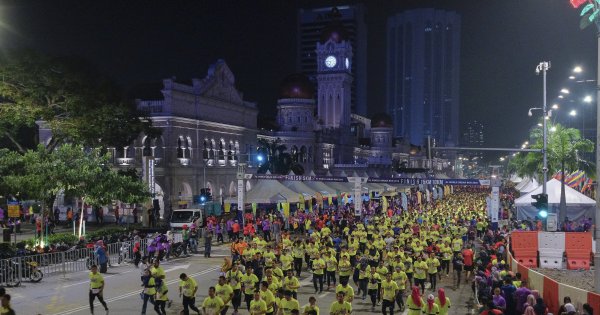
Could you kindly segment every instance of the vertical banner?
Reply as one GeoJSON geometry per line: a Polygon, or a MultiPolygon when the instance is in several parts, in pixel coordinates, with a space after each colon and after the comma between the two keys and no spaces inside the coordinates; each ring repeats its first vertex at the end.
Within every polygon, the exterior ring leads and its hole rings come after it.
{"type": "Polygon", "coordinates": [[[305,200],[303,194],[299,194],[299,205],[298,209],[300,209],[304,210],[305,208],[305,200]]]}
{"type": "Polygon", "coordinates": [[[237,177],[238,181],[237,188],[237,208],[242,214],[242,219],[244,216],[243,217],[244,205],[244,199],[245,187],[244,183],[245,171],[245,163],[240,163],[238,164],[237,173],[237,177]]]}
{"type": "Polygon", "coordinates": [[[283,210],[283,214],[285,218],[288,218],[290,214],[290,204],[287,202],[283,203],[282,202],[283,210]]]}
{"type": "Polygon", "coordinates": [[[316,192],[316,200],[317,204],[321,210],[323,207],[323,196],[320,192],[316,192]]]}
{"type": "Polygon", "coordinates": [[[500,201],[499,190],[499,186],[494,185],[492,188],[491,207],[490,205],[491,217],[492,227],[495,231],[496,230],[498,226],[498,221],[499,205],[500,201]]]}
{"type": "Polygon", "coordinates": [[[252,211],[254,216],[256,217],[257,209],[257,203],[252,203],[252,211]]]}
{"type": "Polygon", "coordinates": [[[231,205],[230,203],[225,203],[224,205],[224,209],[225,213],[230,213],[231,205]]]}

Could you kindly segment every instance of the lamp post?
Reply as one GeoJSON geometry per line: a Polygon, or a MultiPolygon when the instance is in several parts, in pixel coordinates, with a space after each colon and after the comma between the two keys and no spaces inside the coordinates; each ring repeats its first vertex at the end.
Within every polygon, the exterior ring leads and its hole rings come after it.
{"type": "Polygon", "coordinates": [[[543,174],[543,194],[546,194],[547,172],[548,172],[547,159],[547,118],[548,114],[547,105],[547,94],[546,90],[547,72],[550,67],[550,62],[545,62],[540,62],[536,68],[536,72],[538,75],[541,71],[543,75],[543,104],[542,108],[543,114],[542,124],[543,134],[543,147],[542,151],[543,155],[543,166],[542,170],[543,174]]]}

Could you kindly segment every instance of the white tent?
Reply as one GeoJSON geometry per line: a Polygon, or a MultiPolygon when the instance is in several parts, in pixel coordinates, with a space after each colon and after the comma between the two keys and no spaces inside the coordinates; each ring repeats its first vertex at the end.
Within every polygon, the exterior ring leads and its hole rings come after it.
{"type": "Polygon", "coordinates": [[[524,179],[520,177],[516,174],[512,174],[509,180],[510,181],[516,184],[518,184],[522,182],[523,180],[524,179]]]}
{"type": "Polygon", "coordinates": [[[526,178],[521,181],[515,188],[521,193],[528,193],[534,190],[540,186],[538,182],[535,179],[531,178],[526,178]]]}
{"type": "MultiPolygon", "coordinates": [[[[559,180],[553,179],[547,182],[547,188],[549,213],[557,213],[558,220],[562,224],[565,216],[572,220],[578,220],[582,218],[594,217],[596,201],[565,185],[565,192],[567,209],[565,214],[559,213],[561,184],[559,180]]],[[[537,209],[530,204],[535,200],[530,196],[542,193],[542,186],[540,186],[515,200],[515,204],[517,207],[517,218],[520,220],[534,218],[537,214],[537,209]]]]}
{"type": "Polygon", "coordinates": [[[299,193],[296,192],[286,187],[278,181],[274,180],[258,180],[251,190],[246,193],[245,199],[245,203],[277,203],[282,202],[295,203],[299,202],[299,193]]]}

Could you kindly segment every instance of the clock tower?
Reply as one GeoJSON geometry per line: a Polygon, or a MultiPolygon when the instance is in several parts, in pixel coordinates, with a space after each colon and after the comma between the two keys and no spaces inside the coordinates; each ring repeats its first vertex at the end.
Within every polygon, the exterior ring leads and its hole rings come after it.
{"type": "Polygon", "coordinates": [[[320,41],[316,44],[317,64],[317,78],[318,86],[317,111],[319,120],[322,124],[322,128],[326,128],[343,129],[350,128],[351,106],[351,86],[353,78],[351,72],[352,48],[351,44],[346,35],[346,32],[342,24],[335,20],[322,31],[320,41]]]}

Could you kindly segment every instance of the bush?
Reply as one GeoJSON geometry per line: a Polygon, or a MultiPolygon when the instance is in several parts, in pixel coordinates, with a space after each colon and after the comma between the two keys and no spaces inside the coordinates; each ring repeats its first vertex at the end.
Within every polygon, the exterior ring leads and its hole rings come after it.
{"type": "Polygon", "coordinates": [[[69,232],[64,232],[66,233],[59,233],[53,234],[48,236],[48,243],[50,244],[54,244],[63,243],[69,246],[71,246],[75,245],[78,241],[78,237],[69,232]]]}
{"type": "Polygon", "coordinates": [[[111,227],[107,228],[103,228],[86,234],[86,239],[91,239],[100,238],[106,236],[116,235],[120,235],[128,232],[127,228],[117,227],[111,227]]]}

